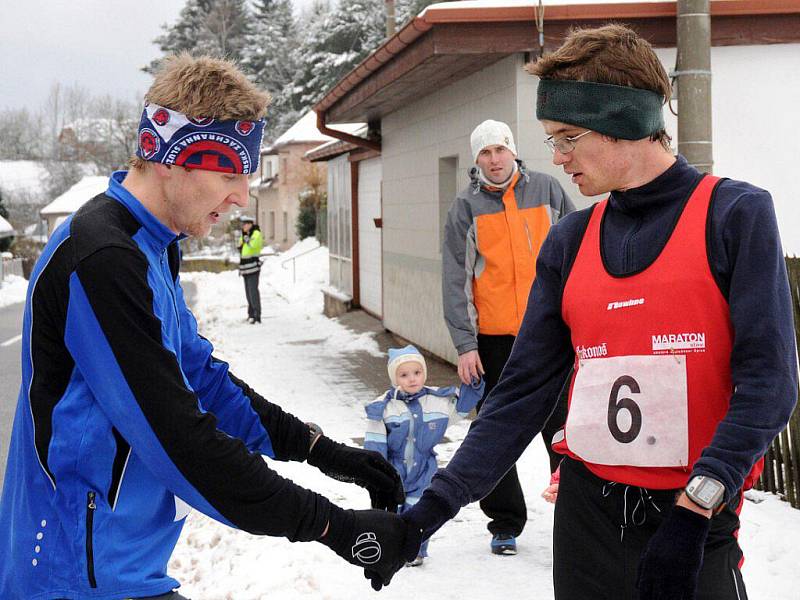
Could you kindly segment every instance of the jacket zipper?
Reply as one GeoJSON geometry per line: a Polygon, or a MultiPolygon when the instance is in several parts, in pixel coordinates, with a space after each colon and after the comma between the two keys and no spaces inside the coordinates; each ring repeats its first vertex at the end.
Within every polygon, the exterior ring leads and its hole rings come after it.
{"type": "Polygon", "coordinates": [[[172,300],[176,318],[177,323],[180,327],[180,316],[177,305],[177,302],[174,289],[174,280],[171,281],[167,276],[165,270],[165,266],[164,253],[162,253],[160,257],[161,272],[169,291],[172,300]]]}
{"type": "Polygon", "coordinates": [[[89,584],[93,588],[97,588],[94,567],[93,544],[93,523],[94,513],[96,509],[95,497],[96,495],[93,490],[88,493],[88,498],[86,518],[86,545],[87,567],[89,584]]]}
{"type": "Polygon", "coordinates": [[[523,219],[529,247],[529,251],[533,256],[532,242],[531,235],[529,229],[528,222],[523,219]]]}

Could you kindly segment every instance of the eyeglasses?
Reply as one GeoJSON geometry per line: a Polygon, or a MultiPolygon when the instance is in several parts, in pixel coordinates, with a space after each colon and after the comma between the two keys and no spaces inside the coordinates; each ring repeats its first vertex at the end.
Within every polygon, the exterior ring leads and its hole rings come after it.
{"type": "Polygon", "coordinates": [[[592,133],[592,130],[588,130],[574,137],[563,137],[555,140],[552,135],[544,140],[544,142],[553,154],[557,150],[563,154],[571,153],[575,148],[577,140],[590,133],[592,133]]]}

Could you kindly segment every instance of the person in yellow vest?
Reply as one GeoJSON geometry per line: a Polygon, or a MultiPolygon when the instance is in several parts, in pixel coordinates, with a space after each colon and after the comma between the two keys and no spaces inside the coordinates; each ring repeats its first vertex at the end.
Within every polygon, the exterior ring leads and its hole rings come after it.
{"type": "MultiPolygon", "coordinates": [[[[526,309],[529,291],[535,276],[538,252],[552,225],[576,208],[556,179],[546,174],[531,171],[518,159],[513,135],[507,123],[487,119],[475,128],[470,139],[475,166],[470,171],[471,184],[458,195],[448,213],[443,244],[443,302],[445,319],[459,357],[458,370],[462,382],[467,383],[483,375],[486,382],[484,400],[496,384],[509,355],[526,309]]],[[[516,538],[523,530],[527,517],[526,504],[516,471],[513,466],[491,493],[480,502],[481,509],[491,519],[487,527],[492,535],[491,549],[494,554],[516,555],[516,538]]],[[[551,460],[551,470],[555,470],[558,461],[549,444],[552,435],[564,424],[565,412],[563,408],[555,411],[543,433],[543,439],[551,460]]]]}
{"type": "Polygon", "coordinates": [[[259,289],[259,281],[261,265],[260,256],[263,245],[263,237],[258,226],[252,217],[244,215],[240,219],[242,232],[238,242],[238,247],[241,254],[239,268],[239,274],[243,277],[248,307],[248,322],[252,324],[261,323],[261,309],[259,289]]]}

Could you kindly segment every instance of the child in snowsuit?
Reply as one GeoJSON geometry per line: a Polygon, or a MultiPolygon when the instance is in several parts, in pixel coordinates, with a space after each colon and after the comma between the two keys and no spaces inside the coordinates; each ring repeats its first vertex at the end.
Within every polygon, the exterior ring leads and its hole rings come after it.
{"type": "MultiPolygon", "coordinates": [[[[483,395],[484,381],[480,380],[471,386],[463,384],[459,390],[453,386],[439,388],[425,385],[427,374],[425,359],[413,345],[389,350],[388,373],[393,387],[366,406],[368,422],[364,447],[381,453],[395,467],[402,479],[406,495],[405,504],[397,508],[400,513],[416,504],[438,468],[434,446],[442,440],[449,425],[459,419],[466,417],[483,395]]],[[[419,566],[427,555],[427,540],[420,547],[419,556],[408,565],[419,566]]]]}

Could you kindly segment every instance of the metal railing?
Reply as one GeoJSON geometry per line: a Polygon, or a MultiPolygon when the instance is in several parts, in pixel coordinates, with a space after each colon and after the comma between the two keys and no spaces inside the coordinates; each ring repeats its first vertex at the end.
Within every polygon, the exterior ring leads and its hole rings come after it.
{"type": "Polygon", "coordinates": [[[296,259],[316,250],[322,247],[322,244],[317,245],[319,246],[314,247],[285,260],[281,262],[281,268],[285,269],[289,268],[284,265],[290,262],[292,263],[293,285],[296,283],[296,259]]]}

